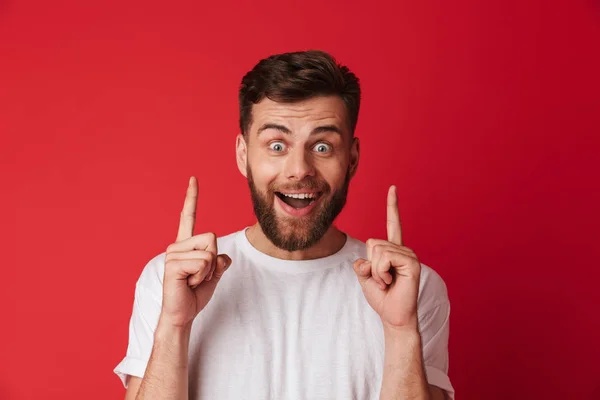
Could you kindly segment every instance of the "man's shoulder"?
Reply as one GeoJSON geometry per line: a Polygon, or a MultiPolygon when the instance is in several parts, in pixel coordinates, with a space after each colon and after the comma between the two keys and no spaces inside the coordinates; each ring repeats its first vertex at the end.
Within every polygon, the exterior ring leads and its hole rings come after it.
{"type": "Polygon", "coordinates": [[[449,303],[449,300],[447,286],[444,280],[436,270],[429,266],[421,262],[421,271],[419,293],[419,307],[425,311],[430,310],[438,306],[449,303]]]}
{"type": "Polygon", "coordinates": [[[150,259],[145,265],[136,283],[138,289],[142,288],[153,292],[157,294],[162,294],[162,284],[164,276],[165,252],[163,252],[150,259]]]}
{"type": "Polygon", "coordinates": [[[244,234],[244,230],[240,230],[233,232],[217,237],[217,246],[219,250],[219,253],[222,253],[224,249],[229,249],[236,245],[238,236],[244,234]]]}
{"type": "Polygon", "coordinates": [[[366,243],[361,240],[346,233],[347,242],[344,248],[348,253],[353,255],[356,258],[365,258],[366,260],[367,254],[367,250],[366,243]]]}

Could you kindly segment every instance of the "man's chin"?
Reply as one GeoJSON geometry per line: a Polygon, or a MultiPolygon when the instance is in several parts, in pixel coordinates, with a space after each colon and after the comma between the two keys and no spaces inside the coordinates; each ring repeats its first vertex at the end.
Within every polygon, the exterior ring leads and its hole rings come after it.
{"type": "Polygon", "coordinates": [[[277,215],[277,229],[280,236],[285,237],[308,237],[310,232],[317,228],[313,218],[309,216],[301,217],[283,216],[277,215]]]}
{"type": "Polygon", "coordinates": [[[298,233],[294,233],[289,235],[279,233],[276,237],[269,238],[274,245],[282,250],[290,252],[296,251],[300,251],[305,250],[313,246],[316,242],[312,240],[308,235],[303,235],[298,233]]]}
{"type": "Polygon", "coordinates": [[[271,236],[270,239],[276,246],[284,250],[289,251],[303,250],[315,245],[323,236],[315,237],[315,233],[320,230],[313,218],[308,216],[302,217],[292,217],[288,216],[282,217],[277,216],[276,225],[276,232],[271,231],[267,236],[271,236]]]}

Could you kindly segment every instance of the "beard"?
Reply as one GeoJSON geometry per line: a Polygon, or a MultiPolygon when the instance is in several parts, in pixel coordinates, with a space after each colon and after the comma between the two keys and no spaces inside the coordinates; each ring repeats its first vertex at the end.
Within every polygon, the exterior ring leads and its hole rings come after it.
{"type": "Polygon", "coordinates": [[[309,179],[303,181],[294,186],[279,187],[278,190],[300,190],[305,189],[321,191],[318,201],[321,203],[307,215],[303,217],[277,217],[274,204],[277,189],[273,185],[269,185],[267,193],[263,194],[255,186],[251,170],[248,166],[247,175],[254,211],[262,230],[267,237],[276,247],[290,252],[309,248],[318,242],[328,230],[345,205],[350,181],[350,173],[347,171],[342,187],[334,191],[327,203],[326,198],[331,192],[331,188],[326,182],[309,179]]]}

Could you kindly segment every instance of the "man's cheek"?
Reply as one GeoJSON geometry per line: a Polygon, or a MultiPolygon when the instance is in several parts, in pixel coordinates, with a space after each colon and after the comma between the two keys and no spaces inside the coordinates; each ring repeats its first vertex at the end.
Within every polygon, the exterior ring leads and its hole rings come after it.
{"type": "MultiPolygon", "coordinates": [[[[261,187],[265,188],[273,187],[276,179],[278,175],[276,168],[272,166],[263,164],[256,169],[256,175],[254,175],[255,180],[260,183],[261,187]]],[[[253,171],[254,173],[254,168],[253,171]]]]}

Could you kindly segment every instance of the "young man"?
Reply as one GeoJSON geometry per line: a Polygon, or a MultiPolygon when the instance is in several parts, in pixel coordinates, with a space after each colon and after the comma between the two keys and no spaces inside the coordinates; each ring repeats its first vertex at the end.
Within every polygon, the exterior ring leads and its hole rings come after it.
{"type": "Polygon", "coordinates": [[[126,399],[233,399],[454,399],[454,391],[448,377],[448,335],[450,306],[444,281],[429,267],[420,263],[414,252],[403,244],[395,186],[390,187],[387,202],[387,239],[369,239],[366,244],[340,231],[332,224],[345,204],[349,183],[359,164],[359,140],[354,135],[360,104],[360,89],[357,77],[325,52],[311,51],[276,55],[260,61],[243,79],[239,95],[241,134],[236,138],[237,167],[247,179],[258,223],[248,228],[217,239],[213,233],[193,234],[198,189],[195,177],[190,178],[176,241],[146,265],[137,283],[126,358],[114,369],[127,389],[126,399]]]}

